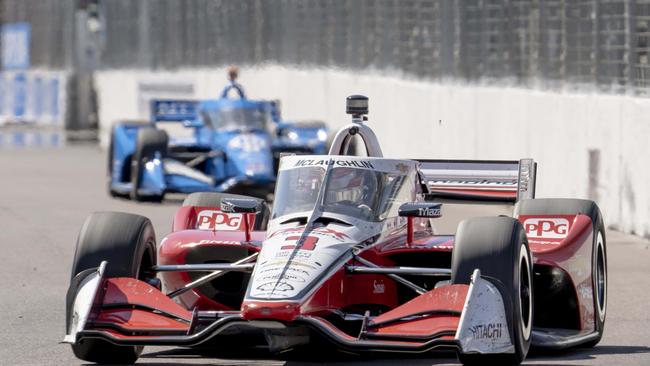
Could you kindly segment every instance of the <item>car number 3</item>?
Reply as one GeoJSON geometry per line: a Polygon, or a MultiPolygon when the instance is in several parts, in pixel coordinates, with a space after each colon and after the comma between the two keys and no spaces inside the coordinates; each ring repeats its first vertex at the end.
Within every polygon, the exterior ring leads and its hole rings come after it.
{"type": "MultiPolygon", "coordinates": [[[[318,237],[311,236],[307,236],[304,240],[300,250],[314,250],[319,239],[318,237]]],[[[285,238],[285,241],[296,241],[300,240],[301,236],[289,236],[285,238]]],[[[293,249],[297,246],[294,244],[292,245],[285,245],[281,247],[282,250],[293,249]]]]}

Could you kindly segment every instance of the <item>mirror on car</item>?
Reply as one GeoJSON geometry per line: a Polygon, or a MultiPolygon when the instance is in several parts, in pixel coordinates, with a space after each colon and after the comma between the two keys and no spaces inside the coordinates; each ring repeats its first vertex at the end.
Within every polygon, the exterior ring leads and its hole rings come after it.
{"type": "Polygon", "coordinates": [[[441,209],[443,203],[427,202],[408,202],[410,203],[405,203],[400,206],[398,211],[398,215],[402,217],[414,217],[433,218],[437,218],[442,216],[441,209]]]}
{"type": "Polygon", "coordinates": [[[228,213],[254,213],[262,211],[264,203],[263,199],[247,198],[223,198],[221,201],[221,211],[228,213]]]}

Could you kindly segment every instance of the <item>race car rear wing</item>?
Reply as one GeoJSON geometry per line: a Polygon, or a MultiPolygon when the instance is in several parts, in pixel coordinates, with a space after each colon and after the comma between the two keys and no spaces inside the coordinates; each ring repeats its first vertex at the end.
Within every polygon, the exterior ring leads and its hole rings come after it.
{"type": "Polygon", "coordinates": [[[181,122],[190,120],[194,120],[197,116],[199,102],[194,100],[151,100],[151,118],[152,122],[181,122]]]}
{"type": "Polygon", "coordinates": [[[448,198],[513,202],[525,199],[535,198],[536,169],[537,165],[533,159],[523,159],[518,161],[490,161],[468,160],[419,160],[422,184],[430,195],[448,198]]]}
{"type": "Polygon", "coordinates": [[[281,123],[280,108],[280,102],[277,100],[265,101],[267,100],[247,100],[249,99],[237,100],[222,99],[216,100],[180,100],[164,99],[156,100],[151,100],[150,109],[151,107],[151,122],[183,122],[195,120],[198,117],[201,103],[205,108],[205,103],[235,103],[238,107],[245,106],[249,108],[254,107],[268,109],[270,117],[274,123],[281,123]]]}

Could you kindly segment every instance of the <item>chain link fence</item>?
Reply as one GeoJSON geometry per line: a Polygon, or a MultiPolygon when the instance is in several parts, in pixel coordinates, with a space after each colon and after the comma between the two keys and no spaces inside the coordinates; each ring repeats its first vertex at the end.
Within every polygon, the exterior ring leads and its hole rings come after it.
{"type": "Polygon", "coordinates": [[[324,0],[5,0],[1,3],[2,23],[31,22],[31,66],[60,69],[76,68],[78,19],[75,14],[81,3],[98,2],[101,28],[96,41],[101,54],[98,67],[106,69],[122,68],[169,69],[218,66],[228,64],[256,65],[264,62],[311,67],[332,67],[383,72],[403,72],[418,78],[490,83],[495,82],[526,86],[559,88],[594,87],[604,91],[645,95],[650,93],[650,0],[358,0],[354,1],[324,0]]]}
{"type": "Polygon", "coordinates": [[[30,40],[30,60],[31,66],[36,68],[67,69],[73,67],[73,43],[75,8],[75,0],[0,0],[0,20],[2,24],[6,24],[26,22],[30,24],[31,29],[30,40]]]}

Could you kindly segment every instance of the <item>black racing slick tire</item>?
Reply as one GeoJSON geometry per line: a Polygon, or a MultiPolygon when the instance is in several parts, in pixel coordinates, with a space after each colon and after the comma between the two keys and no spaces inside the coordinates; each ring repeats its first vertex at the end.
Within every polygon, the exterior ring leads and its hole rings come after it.
{"type": "Polygon", "coordinates": [[[465,365],[519,365],[525,358],[531,345],[533,313],[532,270],[532,259],[524,229],[517,220],[509,217],[478,217],[462,221],[457,230],[452,257],[452,284],[469,284],[471,276],[475,269],[479,269],[482,277],[490,278],[498,287],[504,300],[506,315],[509,325],[509,329],[515,352],[510,354],[469,354],[458,353],[459,360],[465,365]]]}
{"type": "MultiPolygon", "coordinates": [[[[90,215],[86,220],[83,225],[78,238],[71,273],[71,285],[66,298],[66,329],[70,327],[72,309],[77,287],[73,285],[91,270],[98,267],[102,261],[108,261],[104,274],[105,278],[124,277],[136,278],[151,283],[155,278],[155,274],[149,269],[156,264],[156,242],[154,230],[150,220],[142,216],[118,212],[98,212],[90,215]]],[[[135,362],[141,353],[143,347],[129,346],[118,346],[101,339],[83,339],[71,347],[76,357],[89,362],[119,364],[131,364],[135,362]]]]}
{"type": "Polygon", "coordinates": [[[107,155],[108,159],[107,167],[108,183],[108,192],[111,197],[117,197],[120,195],[112,189],[111,185],[113,173],[113,166],[114,144],[114,139],[115,129],[112,127],[111,131],[109,143],[109,147],[107,155]]]}
{"type": "Polygon", "coordinates": [[[594,235],[593,240],[591,264],[592,271],[595,326],[595,330],[599,333],[596,338],[582,344],[581,347],[593,347],[599,343],[602,337],[605,325],[607,306],[607,266],[606,233],[602,215],[599,208],[595,202],[590,200],[574,199],[531,199],[521,201],[516,205],[514,213],[515,217],[522,215],[572,215],[583,214],[589,216],[592,222],[594,235]]]}
{"type": "MultiPolygon", "coordinates": [[[[109,142],[107,156],[107,160],[108,192],[111,197],[125,197],[125,195],[121,194],[116,191],[112,189],[111,185],[114,168],[114,160],[113,162],[115,147],[115,131],[117,124],[111,128],[111,133],[109,138],[109,142]]],[[[142,127],[151,126],[151,122],[147,121],[129,121],[119,123],[120,126],[138,127],[142,127]]],[[[120,178],[124,178],[122,173],[120,178]]]]}
{"type": "Polygon", "coordinates": [[[160,153],[163,158],[167,155],[168,143],[168,136],[166,132],[152,127],[146,127],[138,130],[136,142],[136,148],[131,161],[131,176],[132,188],[130,198],[136,201],[145,201],[160,202],[164,197],[164,193],[159,195],[142,195],[139,190],[142,182],[142,177],[145,165],[149,161],[153,160],[156,152],[160,153]]]}
{"type": "MultiPolygon", "coordinates": [[[[220,210],[221,206],[221,200],[224,198],[244,198],[257,199],[257,198],[244,195],[240,195],[228,193],[200,192],[196,193],[193,193],[187,196],[183,202],[182,206],[214,207],[220,210]]],[[[270,214],[268,205],[264,202],[262,211],[256,214],[253,230],[260,231],[266,230],[266,228],[270,214]]]]}

